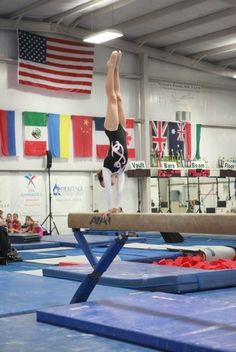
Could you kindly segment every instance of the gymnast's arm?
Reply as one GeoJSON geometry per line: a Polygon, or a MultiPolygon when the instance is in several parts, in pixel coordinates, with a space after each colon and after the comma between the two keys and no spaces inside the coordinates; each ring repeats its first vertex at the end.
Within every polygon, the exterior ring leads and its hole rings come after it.
{"type": "Polygon", "coordinates": [[[117,175],[117,186],[116,201],[115,208],[116,206],[117,210],[121,210],[122,209],[121,204],[123,193],[124,184],[125,180],[125,175],[123,170],[121,173],[117,175]]]}
{"type": "Polygon", "coordinates": [[[107,214],[121,212],[121,209],[120,204],[122,196],[124,184],[124,172],[121,173],[117,175],[117,188],[116,203],[116,207],[113,207],[112,192],[112,187],[111,182],[112,172],[108,169],[104,167],[103,166],[102,172],[103,170],[103,177],[105,190],[107,203],[108,205],[108,210],[104,215],[106,218],[107,214]]]}
{"type": "Polygon", "coordinates": [[[108,206],[108,212],[112,210],[112,194],[111,177],[112,173],[111,172],[108,168],[103,167],[102,171],[103,175],[104,186],[105,190],[107,204],[108,206]]]}

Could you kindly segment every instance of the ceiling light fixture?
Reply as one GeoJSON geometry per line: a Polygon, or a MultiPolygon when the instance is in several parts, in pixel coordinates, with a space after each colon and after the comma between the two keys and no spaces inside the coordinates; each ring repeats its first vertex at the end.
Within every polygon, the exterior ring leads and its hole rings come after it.
{"type": "Polygon", "coordinates": [[[85,42],[96,44],[100,44],[123,36],[123,33],[117,30],[113,29],[108,29],[103,31],[94,33],[87,36],[82,40],[85,42]]]}

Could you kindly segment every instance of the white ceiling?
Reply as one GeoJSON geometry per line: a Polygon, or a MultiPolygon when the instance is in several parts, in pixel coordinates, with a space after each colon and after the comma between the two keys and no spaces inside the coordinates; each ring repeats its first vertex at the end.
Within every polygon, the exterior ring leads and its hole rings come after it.
{"type": "Polygon", "coordinates": [[[107,45],[139,53],[146,53],[150,56],[164,61],[176,63],[229,77],[236,75],[236,0],[65,0],[0,0],[0,29],[7,29],[14,30],[18,28],[32,31],[51,32],[73,37],[81,38],[88,33],[112,27],[123,31],[125,37],[108,43],[107,45]]]}

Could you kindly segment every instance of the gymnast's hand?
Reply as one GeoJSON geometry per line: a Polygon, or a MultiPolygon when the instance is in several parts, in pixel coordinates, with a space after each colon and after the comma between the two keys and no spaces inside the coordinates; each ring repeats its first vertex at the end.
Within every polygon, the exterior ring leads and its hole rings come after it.
{"type": "Polygon", "coordinates": [[[102,214],[103,219],[104,219],[106,220],[110,214],[115,213],[122,213],[123,211],[121,207],[117,208],[114,208],[110,209],[102,214]]]}

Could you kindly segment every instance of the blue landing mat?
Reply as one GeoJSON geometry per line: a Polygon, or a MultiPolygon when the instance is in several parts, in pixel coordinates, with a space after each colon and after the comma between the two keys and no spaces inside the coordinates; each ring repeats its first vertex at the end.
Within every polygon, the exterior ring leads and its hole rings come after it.
{"type": "MultiPolygon", "coordinates": [[[[57,236],[59,235],[54,235],[52,236],[47,236],[46,241],[55,242],[59,243],[62,247],[63,246],[80,247],[77,241],[74,236],[75,235],[63,235],[57,236]]],[[[86,235],[84,236],[90,246],[90,247],[95,246],[106,246],[110,244],[116,236],[108,236],[96,235],[95,233],[92,235],[86,235]]],[[[128,243],[133,242],[146,242],[146,239],[139,237],[131,237],[128,239],[128,243]]],[[[44,241],[44,239],[41,240],[44,241]]]]}
{"type": "Polygon", "coordinates": [[[3,352],[82,352],[89,352],[93,351],[102,352],[153,352],[153,349],[135,345],[120,341],[109,339],[102,337],[70,330],[63,328],[37,322],[35,314],[25,314],[25,315],[6,317],[0,319],[1,326],[0,333],[0,351],[3,352]]]}
{"type": "MultiPolygon", "coordinates": [[[[0,305],[0,317],[32,312],[44,307],[53,306],[61,304],[68,304],[78,287],[78,283],[76,282],[31,275],[12,272],[0,272],[0,280],[1,284],[0,289],[2,301],[0,305]]],[[[115,297],[123,295],[128,295],[135,291],[118,288],[109,288],[98,285],[92,294],[90,299],[102,299],[108,297],[115,297]]]]}
{"type": "Polygon", "coordinates": [[[229,302],[233,304],[236,304],[236,287],[229,287],[231,288],[217,289],[213,289],[206,291],[202,291],[191,293],[185,293],[185,295],[190,296],[197,296],[211,299],[212,300],[217,300],[218,302],[223,301],[229,302]]]}
{"type": "MultiPolygon", "coordinates": [[[[179,256],[182,252],[178,251],[158,250],[149,250],[123,248],[119,253],[118,255],[122,260],[140,262],[151,262],[165,258],[175,258],[179,256]]],[[[47,252],[50,255],[56,255],[57,253],[64,256],[68,255],[72,256],[75,255],[84,255],[84,252],[79,248],[74,248],[70,249],[66,248],[68,249],[57,251],[53,251],[53,249],[47,252]]],[[[92,251],[93,251],[94,255],[98,257],[101,257],[106,250],[108,248],[104,247],[93,247],[92,251]]]]}
{"type": "MultiPolygon", "coordinates": [[[[128,261],[132,261],[146,263],[152,263],[153,261],[157,261],[164,258],[170,258],[174,259],[182,255],[181,251],[159,250],[144,249],[132,248],[122,248],[118,255],[123,260],[128,261]]],[[[95,255],[100,256],[105,252],[105,249],[101,247],[93,249],[93,252],[95,255]]]]}
{"type": "MultiPolygon", "coordinates": [[[[0,272],[13,272],[24,271],[28,271],[42,269],[42,267],[46,267],[47,266],[42,264],[36,263],[30,263],[22,261],[23,262],[13,262],[7,263],[9,264],[5,266],[1,265],[0,268],[0,272]]],[[[1,289],[0,292],[1,294],[1,289]]],[[[48,264],[47,265],[48,267],[48,264]]]]}
{"type": "Polygon", "coordinates": [[[37,320],[43,322],[78,330],[89,333],[96,334],[138,344],[149,347],[161,349],[172,352],[235,352],[236,348],[236,306],[227,302],[221,302],[220,306],[208,299],[163,293],[141,293],[131,297],[119,297],[114,300],[109,299],[99,301],[76,304],[44,309],[37,312],[37,320]]]}
{"type": "Polygon", "coordinates": [[[44,241],[32,243],[12,244],[14,245],[12,246],[18,250],[36,249],[49,248],[53,248],[60,247],[60,244],[57,242],[47,242],[45,239],[44,241]]]}
{"type": "MultiPolygon", "coordinates": [[[[168,266],[155,265],[143,263],[131,262],[120,262],[118,263],[112,263],[106,272],[102,276],[99,281],[99,284],[110,286],[151,291],[158,291],[175,293],[192,292],[203,290],[236,286],[236,270],[205,270],[168,266]]],[[[53,277],[72,280],[81,281],[91,272],[91,265],[81,265],[74,267],[49,267],[43,269],[43,275],[53,277]]]]}
{"type": "MultiPolygon", "coordinates": [[[[229,246],[235,248],[236,248],[236,239],[233,238],[236,236],[230,235],[221,235],[223,236],[217,235],[206,235],[200,236],[202,235],[181,234],[184,238],[184,242],[180,243],[169,243],[169,244],[178,246],[179,245],[189,246],[194,245],[222,245],[229,246]]],[[[151,232],[152,233],[139,232],[138,235],[146,239],[146,241],[150,244],[166,244],[166,243],[160,234],[151,232]]]]}
{"type": "Polygon", "coordinates": [[[28,251],[26,252],[19,252],[19,253],[23,260],[27,260],[44,259],[55,258],[62,257],[62,258],[66,256],[59,251],[56,252],[58,253],[42,252],[32,252],[28,251]]]}

